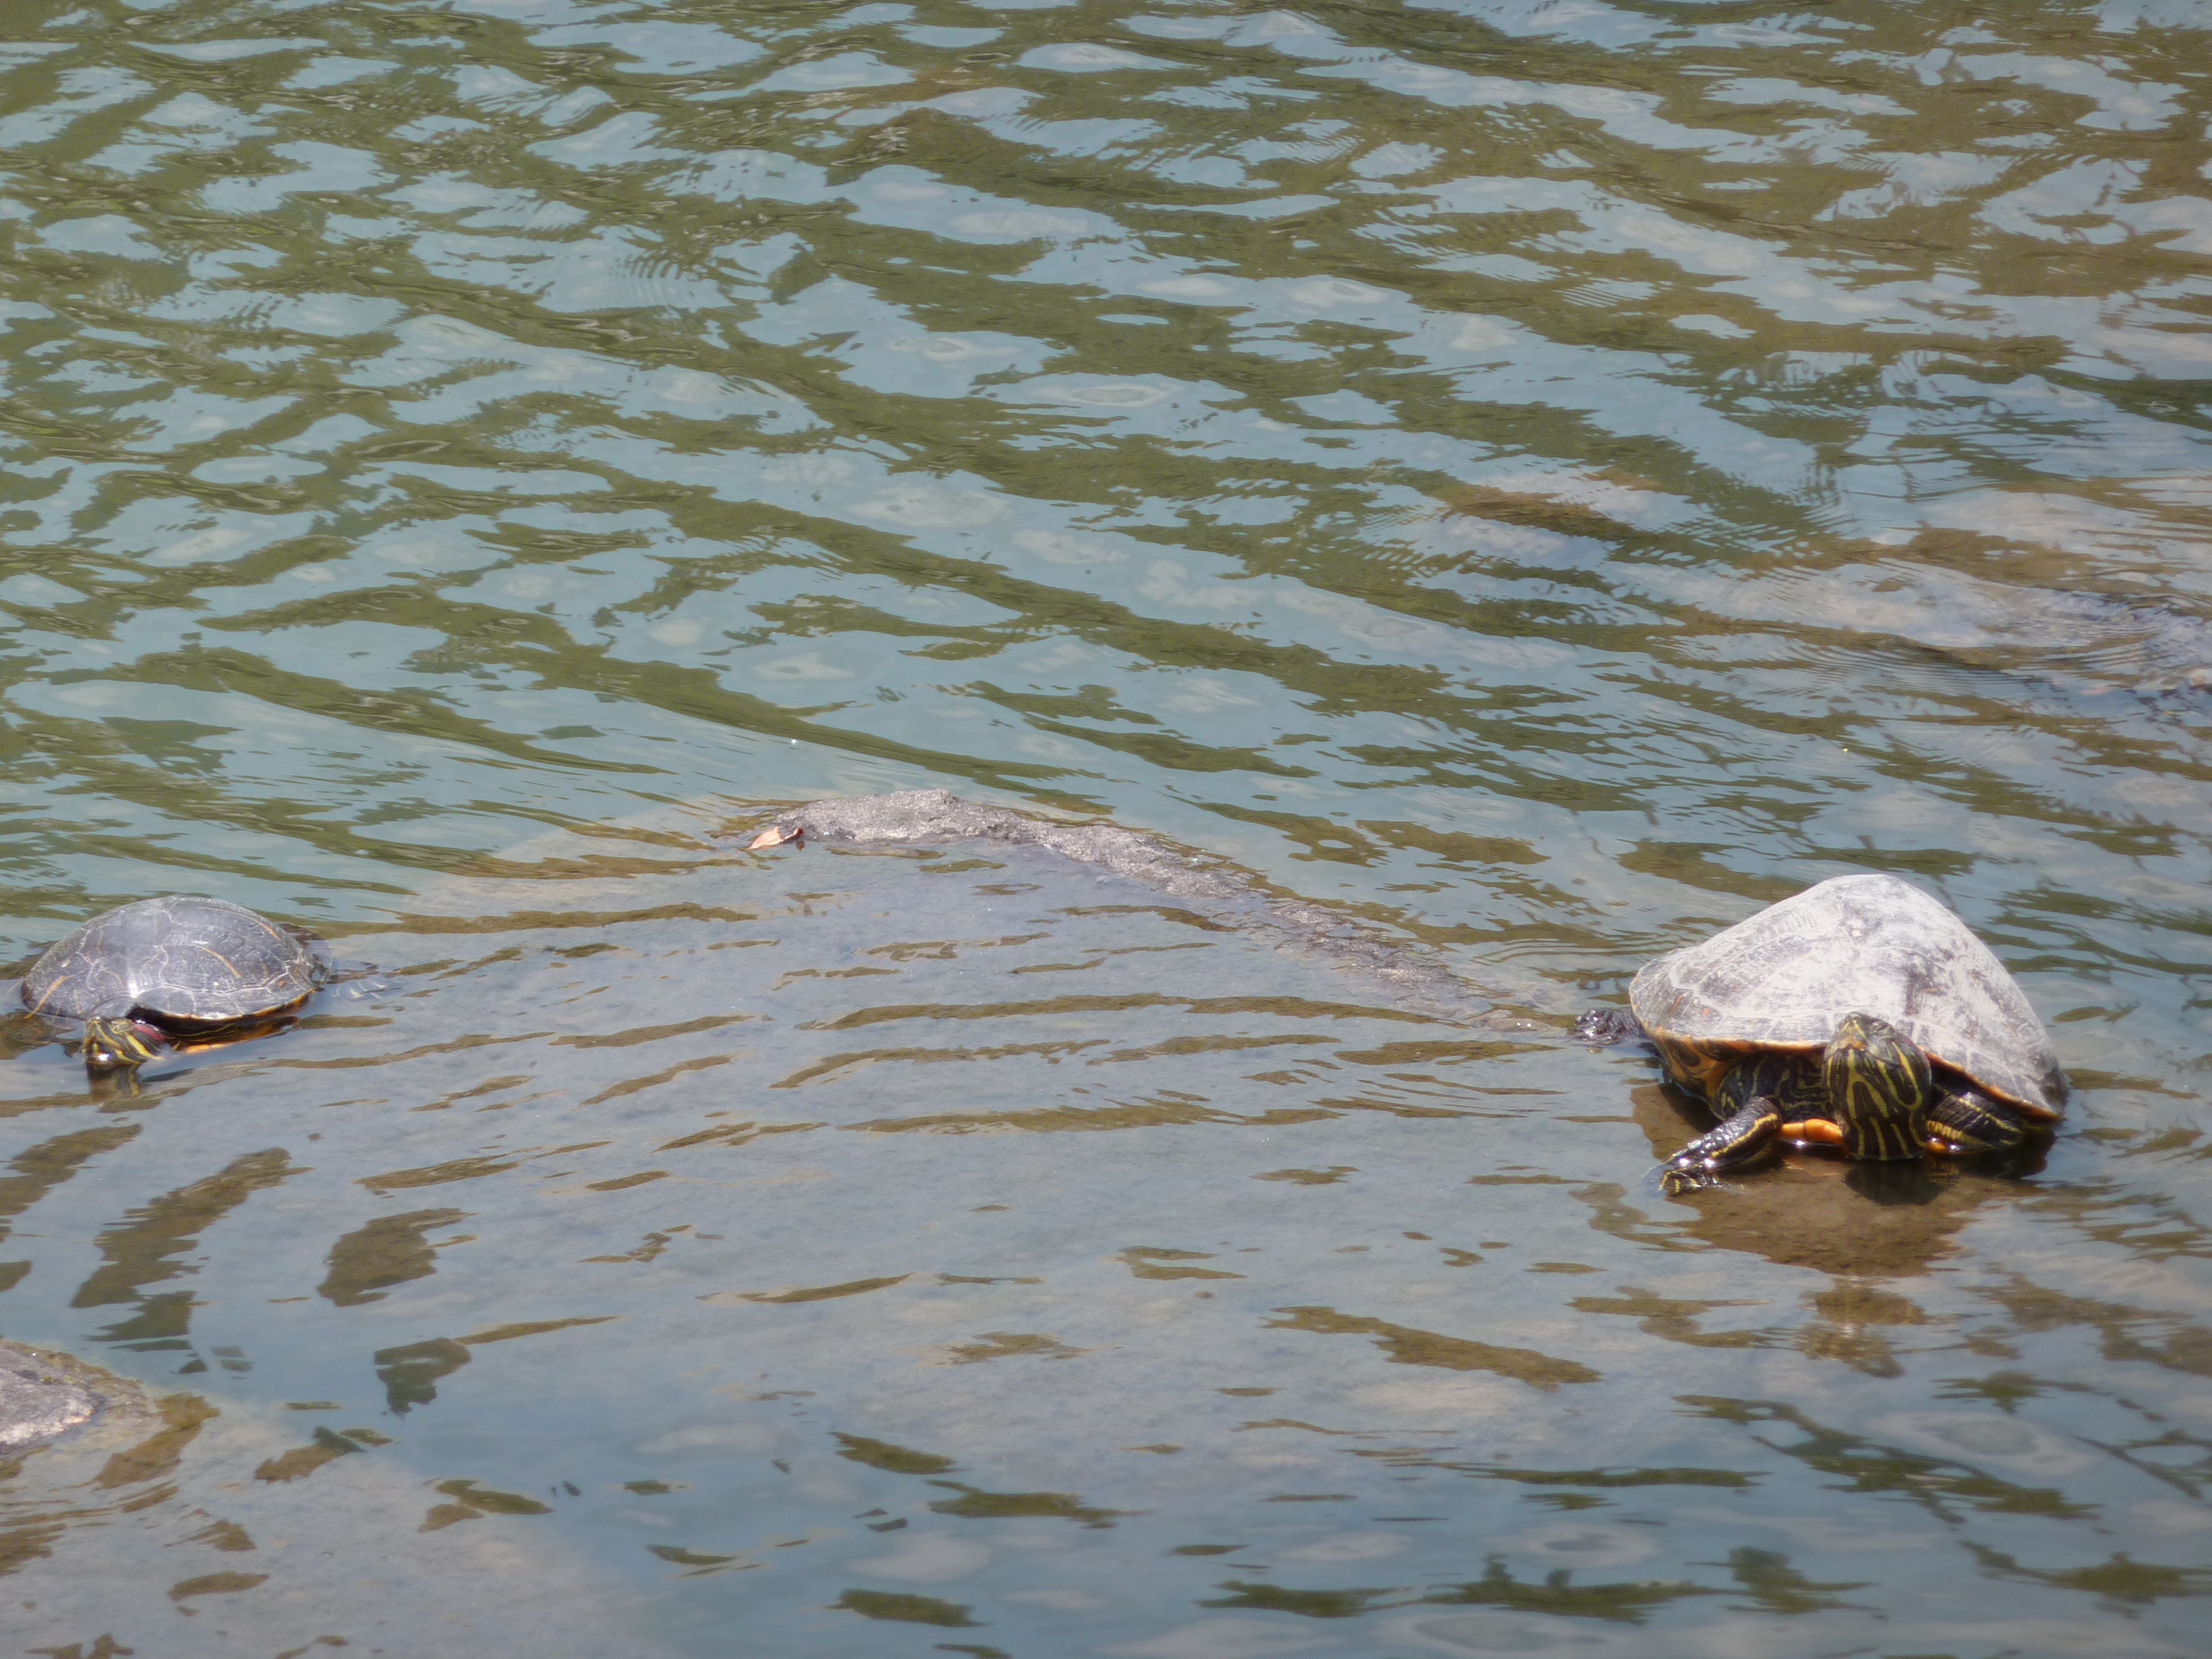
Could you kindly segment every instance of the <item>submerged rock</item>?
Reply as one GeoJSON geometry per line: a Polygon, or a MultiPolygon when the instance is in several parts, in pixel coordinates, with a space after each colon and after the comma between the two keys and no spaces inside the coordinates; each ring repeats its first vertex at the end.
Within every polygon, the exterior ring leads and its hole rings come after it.
{"type": "Polygon", "coordinates": [[[1412,945],[1325,908],[1272,890],[1237,867],[1176,848],[1156,837],[1109,824],[1068,824],[967,799],[941,788],[827,799],[783,811],[746,844],[763,849],[812,837],[863,844],[927,844],[971,839],[1034,847],[1142,884],[1222,921],[1273,939],[1280,946],[1334,958],[1346,968],[1374,976],[1437,1015],[1462,1019],[1489,1012],[1490,1002],[1477,988],[1412,945]]]}
{"type": "Polygon", "coordinates": [[[0,1452],[19,1451],[52,1439],[94,1419],[103,1403],[98,1395],[67,1374],[60,1363],[33,1350],[0,1340],[0,1452]]]}
{"type": "Polygon", "coordinates": [[[862,843],[921,843],[972,838],[1038,846],[1173,894],[1228,901],[1254,897],[1249,884],[1138,832],[1105,824],[1068,824],[1029,817],[1011,809],[965,800],[942,788],[822,799],[778,815],[773,836],[764,833],[754,844],[770,845],[806,836],[862,843]]]}

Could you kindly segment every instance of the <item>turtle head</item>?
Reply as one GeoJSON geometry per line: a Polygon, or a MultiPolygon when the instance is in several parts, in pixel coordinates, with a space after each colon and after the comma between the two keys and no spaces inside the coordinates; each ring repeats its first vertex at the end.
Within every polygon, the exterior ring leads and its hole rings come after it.
{"type": "Polygon", "coordinates": [[[131,1018],[95,1018],[87,1021],[82,1044],[82,1055],[88,1068],[94,1072],[108,1072],[135,1067],[156,1059],[165,1040],[158,1030],[131,1018]]]}
{"type": "Polygon", "coordinates": [[[1823,1075],[1834,1118],[1841,1129],[1845,1155],[1857,1160],[1894,1160],[1921,1157],[1924,1146],[1926,1115],[1931,1094],[1932,1071],[1925,1052],[1889,1024],[1874,1016],[1854,1012],[1842,1018],[1824,1056],[1823,1075]]]}

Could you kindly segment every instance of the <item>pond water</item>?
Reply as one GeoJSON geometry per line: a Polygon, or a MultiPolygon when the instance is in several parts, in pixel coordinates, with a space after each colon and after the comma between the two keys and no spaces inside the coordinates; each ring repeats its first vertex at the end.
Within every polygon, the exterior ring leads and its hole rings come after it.
{"type": "Polygon", "coordinates": [[[0,1334],[95,1366],[118,1403],[84,1435],[0,1466],[0,1589],[9,1652],[1060,1656],[2200,1653],[2212,1583],[2212,9],[2195,0],[1975,6],[1504,0],[1309,6],[586,0],[17,0],[0,26],[0,627],[2,955],[19,960],[102,907],[160,890],[211,892],[313,928],[375,973],[327,992],[298,1028],[105,1085],[21,1021],[0,1045],[0,1334]],[[2015,1175],[1846,1167],[1814,1156],[1675,1198],[1650,1172],[1702,1122],[1638,1052],[1569,1038],[1644,962],[1822,878],[1871,869],[1939,892],[2021,977],[2076,1087],[2054,1144],[2015,1175]],[[932,787],[1142,831],[1247,873],[1252,904],[1206,907],[1032,846],[744,846],[779,802],[932,787]],[[1454,976],[1457,1001],[1274,924],[1265,894],[1454,976]]]}

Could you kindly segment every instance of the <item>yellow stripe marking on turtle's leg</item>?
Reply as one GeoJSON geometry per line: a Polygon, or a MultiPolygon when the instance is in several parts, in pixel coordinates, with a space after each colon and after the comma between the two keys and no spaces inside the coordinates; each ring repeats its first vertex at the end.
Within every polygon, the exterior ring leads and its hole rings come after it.
{"type": "Polygon", "coordinates": [[[2025,1140],[2027,1129],[2017,1115],[1978,1090],[1966,1089],[1949,1092],[1929,1112],[1926,1135],[1927,1150],[1942,1155],[1961,1156],[2012,1150],[2025,1140]]]}
{"type": "Polygon", "coordinates": [[[1711,1097],[1712,1109],[1724,1121],[1692,1141],[1662,1165],[1662,1187],[1669,1195],[1700,1186],[1715,1173],[1750,1163],[1771,1147],[1781,1121],[1782,1101],[1796,1099],[1802,1088],[1802,1062],[1784,1054],[1754,1054],[1731,1067],[1711,1097]]]}

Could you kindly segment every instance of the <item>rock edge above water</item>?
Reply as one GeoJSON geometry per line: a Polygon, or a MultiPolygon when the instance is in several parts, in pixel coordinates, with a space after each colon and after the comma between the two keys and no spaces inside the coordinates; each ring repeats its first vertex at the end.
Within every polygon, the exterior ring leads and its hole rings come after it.
{"type": "Polygon", "coordinates": [[[100,1396],[66,1373],[63,1362],[36,1351],[0,1340],[0,1453],[21,1451],[48,1442],[94,1419],[103,1404],[100,1396]]]}
{"type": "Polygon", "coordinates": [[[1105,824],[1073,825],[1030,817],[1009,809],[969,801],[940,788],[821,799],[778,814],[775,829],[781,839],[800,831],[817,837],[866,844],[910,844],[969,839],[1037,846],[1175,895],[1229,901],[1255,898],[1249,884],[1137,832],[1105,824]]]}

